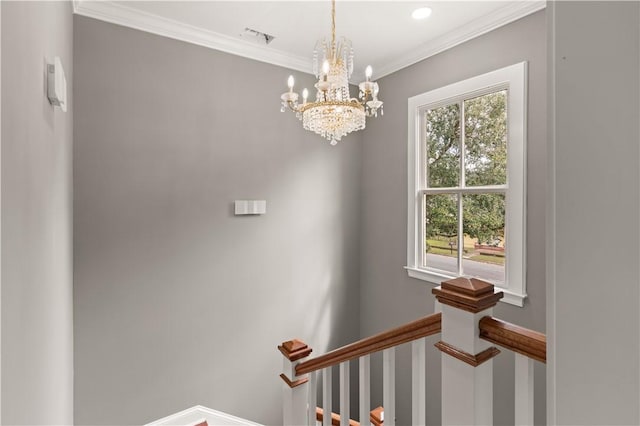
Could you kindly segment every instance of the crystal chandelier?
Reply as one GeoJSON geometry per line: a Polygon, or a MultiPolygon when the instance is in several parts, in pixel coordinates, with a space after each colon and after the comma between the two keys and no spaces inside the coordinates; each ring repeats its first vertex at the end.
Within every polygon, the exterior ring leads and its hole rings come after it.
{"type": "Polygon", "coordinates": [[[302,93],[302,103],[298,103],[299,95],[293,91],[294,83],[294,77],[289,75],[288,82],[289,91],[281,95],[283,113],[286,109],[291,109],[302,122],[304,129],[314,132],[329,140],[332,145],[336,145],[345,134],[365,128],[365,120],[367,116],[378,116],[378,109],[383,114],[382,103],[378,98],[379,87],[376,82],[371,81],[372,71],[370,65],[366,69],[366,81],[359,84],[359,98],[351,98],[349,91],[349,79],[353,71],[353,50],[351,41],[343,37],[336,41],[335,28],[335,0],[332,0],[331,23],[331,39],[321,38],[316,44],[313,57],[313,71],[318,81],[314,86],[317,90],[315,102],[308,102],[308,91],[305,87],[302,93]]]}

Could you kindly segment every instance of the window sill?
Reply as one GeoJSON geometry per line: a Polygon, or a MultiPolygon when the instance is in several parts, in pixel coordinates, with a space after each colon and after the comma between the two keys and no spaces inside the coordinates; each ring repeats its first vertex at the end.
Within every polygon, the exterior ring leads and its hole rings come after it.
{"type": "MultiPolygon", "coordinates": [[[[442,281],[448,280],[457,277],[454,275],[448,275],[445,273],[440,273],[424,269],[406,266],[405,268],[410,277],[426,281],[435,285],[440,285],[442,281]]],[[[528,296],[525,294],[521,294],[496,286],[495,292],[503,291],[504,296],[500,301],[519,307],[523,307],[524,303],[524,299],[528,296]]]]}

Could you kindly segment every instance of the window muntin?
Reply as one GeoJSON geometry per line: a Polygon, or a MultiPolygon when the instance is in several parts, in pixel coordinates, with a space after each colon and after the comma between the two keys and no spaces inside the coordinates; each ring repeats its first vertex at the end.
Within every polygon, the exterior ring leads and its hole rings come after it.
{"type": "Polygon", "coordinates": [[[526,295],[525,270],[525,208],[526,66],[524,62],[409,98],[408,262],[406,268],[410,276],[438,284],[442,281],[462,274],[481,277],[499,286],[505,293],[504,301],[521,306],[526,295]]]}

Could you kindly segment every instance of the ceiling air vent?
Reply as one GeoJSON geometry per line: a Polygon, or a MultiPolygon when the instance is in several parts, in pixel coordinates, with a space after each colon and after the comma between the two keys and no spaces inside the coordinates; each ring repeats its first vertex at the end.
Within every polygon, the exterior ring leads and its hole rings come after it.
{"type": "Polygon", "coordinates": [[[249,28],[245,28],[243,32],[239,36],[248,41],[262,45],[268,45],[275,37],[271,35],[249,28]]]}

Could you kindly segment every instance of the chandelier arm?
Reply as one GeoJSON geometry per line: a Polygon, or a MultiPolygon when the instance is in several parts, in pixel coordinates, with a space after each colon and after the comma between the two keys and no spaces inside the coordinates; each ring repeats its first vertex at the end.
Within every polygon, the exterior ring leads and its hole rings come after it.
{"type": "Polygon", "coordinates": [[[299,112],[300,110],[300,105],[296,104],[295,102],[289,101],[287,103],[289,109],[293,111],[294,112],[299,112]]]}

